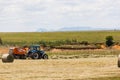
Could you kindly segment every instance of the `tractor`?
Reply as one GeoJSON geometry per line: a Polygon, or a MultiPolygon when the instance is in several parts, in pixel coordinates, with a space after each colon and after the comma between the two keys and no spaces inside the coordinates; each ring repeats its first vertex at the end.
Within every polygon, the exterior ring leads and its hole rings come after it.
{"type": "Polygon", "coordinates": [[[16,48],[10,48],[9,50],[9,54],[12,54],[13,55],[15,59],[27,59],[25,58],[29,57],[33,59],[48,59],[48,56],[44,51],[40,50],[40,46],[38,45],[33,45],[31,46],[28,48],[29,47],[19,48],[14,47],[16,48]]]}

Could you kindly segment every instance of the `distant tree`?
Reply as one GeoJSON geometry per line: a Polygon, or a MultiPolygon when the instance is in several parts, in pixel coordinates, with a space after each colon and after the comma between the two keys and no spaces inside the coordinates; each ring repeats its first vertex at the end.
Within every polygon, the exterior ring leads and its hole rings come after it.
{"type": "Polygon", "coordinates": [[[4,44],[3,43],[1,37],[0,40],[0,45],[4,44]]]}
{"type": "Polygon", "coordinates": [[[107,36],[106,39],[106,45],[109,47],[113,45],[114,44],[113,39],[113,37],[111,36],[107,36]]]}

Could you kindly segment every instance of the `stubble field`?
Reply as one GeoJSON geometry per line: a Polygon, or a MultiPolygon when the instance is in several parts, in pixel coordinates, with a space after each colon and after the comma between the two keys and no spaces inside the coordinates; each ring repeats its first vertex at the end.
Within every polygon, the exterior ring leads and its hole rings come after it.
{"type": "MultiPolygon", "coordinates": [[[[92,80],[92,79],[96,80],[100,78],[113,77],[119,77],[120,73],[120,69],[117,66],[117,57],[105,57],[101,58],[88,58],[70,59],[58,59],[40,60],[16,60],[12,63],[4,63],[0,62],[0,80],[92,80]]],[[[109,79],[107,80],[111,80],[113,79],[109,79]]],[[[118,80],[117,78],[116,80],[118,80]]]]}

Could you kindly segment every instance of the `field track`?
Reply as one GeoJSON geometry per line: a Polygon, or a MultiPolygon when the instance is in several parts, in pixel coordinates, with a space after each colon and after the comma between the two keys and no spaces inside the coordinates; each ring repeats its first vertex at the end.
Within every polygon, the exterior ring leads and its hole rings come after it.
{"type": "Polygon", "coordinates": [[[91,78],[107,77],[111,77],[118,76],[120,75],[120,70],[117,66],[117,58],[115,57],[105,57],[103,58],[89,58],[71,59],[58,59],[40,60],[16,60],[12,63],[2,63],[2,60],[0,63],[0,80],[89,80],[91,78]]]}

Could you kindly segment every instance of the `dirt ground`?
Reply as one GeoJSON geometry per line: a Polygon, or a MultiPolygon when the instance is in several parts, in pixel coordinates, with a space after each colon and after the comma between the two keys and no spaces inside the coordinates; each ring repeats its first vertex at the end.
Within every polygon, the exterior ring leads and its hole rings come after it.
{"type": "Polygon", "coordinates": [[[0,80],[84,80],[89,80],[91,78],[106,77],[119,76],[120,74],[120,70],[117,66],[117,58],[115,57],[108,57],[110,58],[105,57],[103,58],[89,58],[71,59],[58,59],[40,60],[16,60],[12,63],[2,63],[2,60],[0,63],[0,80]]]}
{"type": "Polygon", "coordinates": [[[9,48],[7,47],[0,47],[0,54],[8,53],[9,52],[9,48]]]}

